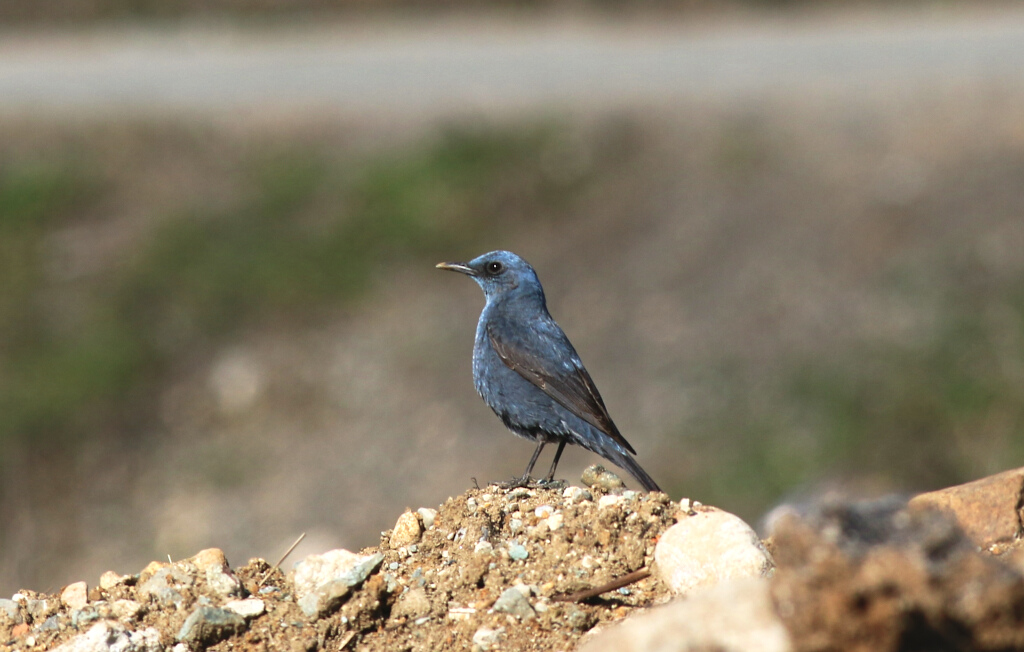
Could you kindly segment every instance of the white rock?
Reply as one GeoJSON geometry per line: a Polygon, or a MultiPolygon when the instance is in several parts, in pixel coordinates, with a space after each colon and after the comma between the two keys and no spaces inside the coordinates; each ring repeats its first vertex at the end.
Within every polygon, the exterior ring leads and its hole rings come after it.
{"type": "Polygon", "coordinates": [[[548,529],[552,531],[556,531],[562,527],[564,523],[564,515],[561,513],[556,513],[548,517],[546,521],[548,529]]]}
{"type": "Polygon", "coordinates": [[[100,589],[109,590],[127,581],[131,577],[127,575],[121,575],[113,571],[106,571],[101,576],[99,582],[100,589]]]}
{"type": "Polygon", "coordinates": [[[86,632],[71,639],[51,651],[54,652],[159,652],[163,649],[159,633],[156,629],[151,627],[140,631],[130,632],[121,624],[113,621],[102,621],[97,623],[86,632]]]}
{"type": "Polygon", "coordinates": [[[540,505],[535,510],[535,516],[540,519],[546,519],[554,513],[554,507],[550,505],[540,505]]]}
{"type": "Polygon", "coordinates": [[[616,506],[623,502],[623,499],[621,495],[615,495],[609,494],[601,497],[598,502],[598,505],[601,509],[609,507],[616,506]]]}
{"type": "Polygon", "coordinates": [[[201,551],[189,560],[193,563],[200,572],[204,573],[208,589],[217,594],[225,597],[241,595],[242,591],[241,583],[234,575],[222,550],[215,548],[209,548],[201,551]]]}
{"type": "Polygon", "coordinates": [[[424,529],[430,529],[436,520],[437,510],[426,508],[418,508],[417,513],[420,517],[424,529]]]}
{"type": "Polygon", "coordinates": [[[589,501],[593,499],[592,495],[589,491],[577,486],[569,486],[563,491],[562,496],[567,499],[567,503],[571,505],[585,501],[589,501]]]}
{"type": "Polygon", "coordinates": [[[311,618],[328,612],[340,603],[357,586],[379,567],[383,560],[383,555],[379,553],[365,556],[341,549],[337,549],[321,554],[310,555],[296,565],[291,577],[297,601],[304,613],[311,618]]]}
{"type": "Polygon", "coordinates": [[[685,517],[662,535],[655,549],[655,572],[669,587],[673,593],[682,594],[698,588],[710,587],[724,580],[748,577],[766,577],[773,568],[773,560],[751,527],[736,516],[716,508],[685,517]]]}
{"type": "Polygon", "coordinates": [[[139,602],[127,599],[121,599],[113,602],[111,608],[113,615],[121,620],[133,621],[137,619],[143,608],[139,602]]]}
{"type": "Polygon", "coordinates": [[[486,627],[481,627],[473,634],[472,641],[475,646],[485,652],[496,646],[500,641],[504,628],[493,629],[486,627]]]}
{"type": "Polygon", "coordinates": [[[60,598],[61,602],[70,610],[76,610],[85,608],[88,604],[88,589],[86,581],[79,581],[66,586],[61,593],[60,598]]]}
{"type": "Polygon", "coordinates": [[[254,598],[229,601],[222,606],[223,609],[230,611],[242,616],[247,619],[255,618],[263,614],[265,610],[265,604],[263,600],[254,598]]]}
{"type": "Polygon", "coordinates": [[[485,553],[489,554],[493,553],[493,546],[490,542],[481,540],[475,545],[474,549],[474,553],[477,554],[485,553]]]}
{"type": "Polygon", "coordinates": [[[580,652],[687,652],[693,650],[714,650],[724,652],[792,652],[794,648],[788,632],[774,611],[767,581],[757,578],[746,578],[731,581],[654,609],[638,612],[617,624],[594,634],[580,648],[580,652]]]}

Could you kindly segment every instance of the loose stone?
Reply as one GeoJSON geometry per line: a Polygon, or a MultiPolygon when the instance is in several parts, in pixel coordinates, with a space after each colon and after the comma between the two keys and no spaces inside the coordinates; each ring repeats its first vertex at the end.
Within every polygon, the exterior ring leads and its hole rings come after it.
{"type": "Polygon", "coordinates": [[[394,549],[410,545],[419,541],[422,530],[419,515],[408,510],[399,517],[393,530],[388,544],[394,549]]]}
{"type": "Polygon", "coordinates": [[[493,610],[497,612],[507,613],[511,615],[517,616],[525,620],[531,619],[535,617],[535,613],[527,598],[519,587],[511,587],[503,592],[493,606],[493,610]]]}
{"type": "Polygon", "coordinates": [[[245,629],[245,619],[238,614],[227,610],[213,607],[201,606],[191,613],[182,626],[177,636],[178,640],[186,643],[193,647],[203,647],[215,644],[245,629]]]}
{"type": "Polygon", "coordinates": [[[61,593],[60,598],[61,602],[70,610],[84,609],[88,603],[88,589],[86,581],[79,581],[66,586],[61,593]]]}

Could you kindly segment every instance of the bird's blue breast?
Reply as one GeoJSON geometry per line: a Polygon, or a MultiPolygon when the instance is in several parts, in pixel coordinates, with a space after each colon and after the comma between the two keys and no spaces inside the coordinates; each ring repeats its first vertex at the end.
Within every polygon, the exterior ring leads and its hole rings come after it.
{"type": "MultiPolygon", "coordinates": [[[[485,309],[478,324],[473,353],[473,372],[476,389],[483,400],[499,417],[510,430],[523,437],[534,440],[540,439],[550,439],[552,435],[565,438],[586,447],[585,437],[592,427],[577,417],[548,395],[503,362],[491,344],[486,329],[489,312],[485,309]]],[[[530,328],[530,324],[516,324],[513,328],[530,328]]]]}

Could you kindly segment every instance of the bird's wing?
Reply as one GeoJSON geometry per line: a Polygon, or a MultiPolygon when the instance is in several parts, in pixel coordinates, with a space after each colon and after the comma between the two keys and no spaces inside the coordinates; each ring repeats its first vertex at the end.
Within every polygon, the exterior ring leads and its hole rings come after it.
{"type": "Polygon", "coordinates": [[[491,345],[504,364],[537,387],[564,407],[602,432],[635,455],[635,451],[620,433],[611,418],[595,384],[564,334],[558,326],[552,323],[539,325],[530,331],[529,342],[523,339],[504,336],[492,325],[488,325],[487,332],[491,345]]]}

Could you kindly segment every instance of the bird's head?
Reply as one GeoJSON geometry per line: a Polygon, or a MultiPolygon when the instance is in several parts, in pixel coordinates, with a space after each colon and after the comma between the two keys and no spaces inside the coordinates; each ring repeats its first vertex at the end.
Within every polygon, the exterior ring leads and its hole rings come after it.
{"type": "Polygon", "coordinates": [[[488,300],[511,294],[529,294],[538,293],[543,298],[543,292],[535,272],[528,262],[512,252],[499,250],[484,254],[466,263],[443,262],[436,265],[437,268],[463,273],[471,277],[480,286],[488,300]]]}

